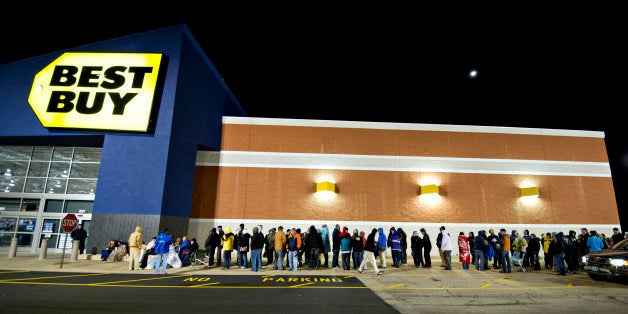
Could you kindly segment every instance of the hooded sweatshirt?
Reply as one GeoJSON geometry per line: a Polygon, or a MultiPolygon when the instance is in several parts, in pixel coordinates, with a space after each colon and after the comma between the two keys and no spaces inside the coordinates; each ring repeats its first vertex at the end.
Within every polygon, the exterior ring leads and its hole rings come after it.
{"type": "Polygon", "coordinates": [[[383,226],[378,229],[378,239],[377,250],[380,251],[384,250],[384,252],[387,248],[387,240],[386,235],[384,232],[383,226]]]}
{"type": "Polygon", "coordinates": [[[442,230],[441,232],[442,236],[441,249],[444,251],[451,251],[453,248],[452,242],[447,230],[442,230]]]}
{"type": "Polygon", "coordinates": [[[137,226],[134,231],[130,236],[128,240],[129,246],[131,248],[141,248],[143,244],[142,232],[142,228],[138,226],[137,226]]]}

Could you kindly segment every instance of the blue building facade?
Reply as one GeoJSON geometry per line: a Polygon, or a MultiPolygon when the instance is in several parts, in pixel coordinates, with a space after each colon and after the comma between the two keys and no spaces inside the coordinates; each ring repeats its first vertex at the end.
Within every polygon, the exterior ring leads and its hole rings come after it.
{"type": "MultiPolygon", "coordinates": [[[[70,147],[101,147],[102,151],[91,213],[88,251],[95,246],[99,251],[112,238],[126,239],[136,226],[142,226],[146,238],[156,234],[161,228],[167,228],[174,234],[186,234],[189,223],[196,156],[198,150],[220,150],[222,116],[247,116],[185,24],[170,27],[96,43],[6,64],[0,66],[0,135],[0,145],[16,145],[70,147]],[[160,84],[156,93],[150,130],[146,132],[134,132],[45,128],[27,103],[35,75],[65,52],[126,53],[163,53],[160,77],[160,84]]],[[[47,198],[46,193],[25,193],[28,199],[47,198]]],[[[20,193],[0,193],[0,198],[21,198],[20,193]]],[[[33,234],[36,239],[42,235],[41,225],[33,234]]],[[[2,217],[12,216],[10,211],[2,211],[2,217]]],[[[38,245],[35,241],[30,250],[35,250],[38,245]]],[[[39,226],[44,222],[36,219],[39,226]]]]}

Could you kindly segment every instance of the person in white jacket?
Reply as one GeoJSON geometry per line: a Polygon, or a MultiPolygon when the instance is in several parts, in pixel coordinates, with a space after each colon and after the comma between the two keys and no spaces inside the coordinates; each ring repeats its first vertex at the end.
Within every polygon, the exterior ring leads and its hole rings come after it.
{"type": "Polygon", "coordinates": [[[442,237],[441,248],[443,252],[445,257],[446,265],[445,270],[452,270],[451,261],[451,254],[453,247],[453,246],[450,235],[449,234],[446,230],[444,226],[441,226],[440,228],[442,235],[442,237]]]}

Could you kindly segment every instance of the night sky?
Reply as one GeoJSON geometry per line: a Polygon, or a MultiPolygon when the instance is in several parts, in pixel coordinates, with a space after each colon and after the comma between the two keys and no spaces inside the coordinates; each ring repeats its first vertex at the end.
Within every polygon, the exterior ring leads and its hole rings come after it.
{"type": "Polygon", "coordinates": [[[2,36],[1,64],[128,35],[185,23],[250,117],[258,117],[501,126],[604,131],[623,230],[628,230],[628,196],[625,192],[628,181],[628,143],[623,108],[626,103],[628,56],[626,45],[627,21],[619,7],[605,7],[565,5],[531,7],[498,5],[482,7],[471,5],[434,8],[412,6],[386,7],[355,3],[352,7],[327,6],[317,3],[297,7],[293,4],[227,8],[199,2],[190,7],[175,9],[171,8],[133,9],[108,3],[107,8],[71,9],[58,7],[38,8],[39,14],[27,15],[30,3],[14,12],[17,19],[1,18],[2,36]],[[479,75],[472,79],[468,74],[474,68],[479,75]]]}

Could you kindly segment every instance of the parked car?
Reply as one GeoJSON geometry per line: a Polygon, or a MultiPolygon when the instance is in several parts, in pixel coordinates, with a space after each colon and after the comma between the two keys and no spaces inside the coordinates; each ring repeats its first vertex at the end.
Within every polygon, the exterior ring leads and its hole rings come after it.
{"type": "Polygon", "coordinates": [[[628,238],[627,238],[614,245],[610,248],[600,252],[590,253],[587,254],[582,257],[581,264],[589,276],[594,280],[624,280],[628,279],[628,238]]]}

